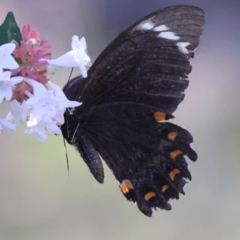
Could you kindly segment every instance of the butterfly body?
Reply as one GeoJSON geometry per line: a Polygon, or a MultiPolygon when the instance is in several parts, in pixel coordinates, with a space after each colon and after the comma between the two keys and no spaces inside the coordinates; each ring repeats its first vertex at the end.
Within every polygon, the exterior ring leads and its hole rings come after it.
{"type": "Polygon", "coordinates": [[[65,123],[62,127],[62,132],[68,143],[75,145],[97,181],[102,183],[104,179],[104,173],[101,158],[105,161],[119,182],[121,191],[127,199],[136,202],[139,209],[149,217],[152,213],[152,208],[170,209],[169,199],[174,198],[179,199],[179,193],[184,193],[183,188],[187,179],[192,179],[184,155],[194,161],[197,159],[197,155],[190,145],[193,139],[188,131],[167,121],[175,110],[184,97],[184,91],[188,85],[187,75],[192,71],[189,61],[193,56],[193,50],[197,47],[204,22],[203,10],[189,6],[172,6],[158,11],[144,18],[119,35],[101,54],[89,70],[87,78],[78,77],[69,82],[63,89],[68,99],[82,102],[81,106],[65,113],[65,123]]]}

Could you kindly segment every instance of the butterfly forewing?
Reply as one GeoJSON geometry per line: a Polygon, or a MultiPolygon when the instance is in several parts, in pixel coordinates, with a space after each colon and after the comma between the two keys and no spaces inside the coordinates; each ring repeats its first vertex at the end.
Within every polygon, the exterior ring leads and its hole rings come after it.
{"type": "Polygon", "coordinates": [[[188,85],[187,75],[192,71],[189,61],[193,56],[193,51],[198,45],[204,22],[203,10],[189,6],[173,6],[155,12],[136,23],[121,34],[104,50],[89,70],[87,79],[79,77],[66,85],[64,91],[68,98],[83,103],[70,115],[67,111],[65,115],[66,122],[62,128],[64,136],[70,143],[76,146],[95,177],[99,182],[103,182],[104,175],[101,160],[97,157],[98,153],[108,165],[119,182],[121,190],[128,200],[136,202],[140,210],[148,216],[152,214],[152,208],[170,209],[169,198],[179,198],[179,193],[183,193],[183,187],[187,179],[191,179],[184,156],[186,155],[195,162],[197,156],[190,146],[193,139],[188,131],[165,121],[173,117],[172,114],[184,97],[184,91],[188,85]]]}

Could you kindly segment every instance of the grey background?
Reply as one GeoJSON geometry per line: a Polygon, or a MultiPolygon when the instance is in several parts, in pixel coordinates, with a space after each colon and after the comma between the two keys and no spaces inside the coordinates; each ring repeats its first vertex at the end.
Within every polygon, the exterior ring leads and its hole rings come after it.
{"type": "MultiPolygon", "coordinates": [[[[8,11],[13,11],[19,25],[29,24],[40,31],[42,38],[49,40],[53,47],[53,56],[57,57],[69,50],[72,35],[85,36],[88,46],[88,52],[93,61],[108,43],[122,31],[137,20],[157,9],[176,4],[196,5],[204,9],[206,16],[205,29],[192,64],[194,69],[190,75],[190,84],[184,101],[175,113],[176,123],[187,128],[194,135],[194,147],[199,155],[198,162],[191,163],[192,182],[186,187],[186,196],[181,196],[180,201],[171,201],[173,210],[168,212],[157,210],[150,219],[141,214],[133,203],[126,201],[119,189],[117,182],[105,165],[105,182],[102,186],[95,181],[75,149],[68,147],[70,162],[70,178],[67,177],[65,154],[61,137],[51,137],[43,144],[38,143],[33,136],[24,136],[21,126],[16,133],[4,131],[0,137],[1,150],[0,171],[0,240],[73,240],[80,239],[93,240],[144,239],[159,240],[204,240],[240,240],[240,161],[239,157],[240,145],[240,98],[239,94],[240,86],[240,1],[226,0],[194,0],[190,1],[158,0],[80,0],[58,1],[42,0],[36,1],[20,0],[0,0],[0,20],[2,21],[8,11]]],[[[63,87],[70,73],[65,70],[59,70],[52,80],[63,87]]],[[[5,107],[1,106],[1,114],[5,107]]]]}

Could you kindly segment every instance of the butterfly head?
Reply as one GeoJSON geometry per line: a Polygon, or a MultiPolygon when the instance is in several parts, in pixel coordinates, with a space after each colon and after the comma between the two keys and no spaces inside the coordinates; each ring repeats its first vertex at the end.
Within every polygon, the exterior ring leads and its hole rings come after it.
{"type": "MultiPolygon", "coordinates": [[[[78,108],[68,108],[64,114],[65,122],[61,127],[62,133],[62,134],[69,144],[73,144],[76,131],[77,131],[79,124],[78,119],[76,113],[76,109],[78,108]]],[[[70,81],[64,86],[63,91],[67,98],[70,100],[74,101],[76,97],[77,91],[79,89],[79,85],[81,85],[83,78],[80,76],[78,76],[70,81]]]]}

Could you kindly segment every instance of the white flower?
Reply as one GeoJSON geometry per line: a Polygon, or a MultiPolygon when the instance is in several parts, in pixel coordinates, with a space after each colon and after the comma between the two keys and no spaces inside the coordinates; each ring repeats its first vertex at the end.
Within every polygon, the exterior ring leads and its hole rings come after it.
{"type": "Polygon", "coordinates": [[[86,51],[87,47],[85,38],[84,37],[79,40],[79,36],[73,36],[72,39],[72,50],[63,55],[58,58],[52,60],[44,59],[40,59],[46,61],[51,65],[53,66],[64,67],[79,67],[82,75],[85,79],[87,77],[87,73],[86,66],[90,66],[91,64],[91,60],[87,54],[86,51]]]}
{"type": "Polygon", "coordinates": [[[16,46],[14,43],[7,43],[0,46],[0,67],[6,69],[15,69],[19,67],[18,63],[15,60],[11,55],[14,50],[15,50],[16,46]]]}
{"type": "Polygon", "coordinates": [[[25,79],[26,82],[32,86],[34,90],[34,94],[32,96],[30,93],[26,93],[29,97],[29,98],[26,102],[29,107],[33,109],[32,110],[30,117],[33,116],[32,118],[36,120],[37,119],[41,119],[43,115],[44,116],[47,116],[54,119],[59,125],[63,125],[64,121],[63,115],[66,109],[67,108],[71,108],[76,107],[81,105],[81,103],[74,101],[70,101],[68,100],[60,87],[49,81],[46,85],[49,89],[47,89],[41,84],[33,80],[29,79],[25,79]]]}
{"type": "Polygon", "coordinates": [[[10,122],[6,119],[2,118],[1,117],[0,115],[0,135],[2,131],[2,127],[4,126],[9,129],[11,130],[15,130],[15,126],[10,122]]]}
{"type": "Polygon", "coordinates": [[[0,68],[0,104],[5,98],[8,102],[12,97],[13,91],[12,92],[12,87],[16,84],[21,82],[23,78],[24,77],[14,77],[10,78],[11,76],[11,72],[9,71],[5,71],[4,73],[2,68],[0,68]]]}
{"type": "Polygon", "coordinates": [[[14,100],[10,101],[8,103],[10,110],[11,111],[7,114],[6,119],[11,121],[15,123],[16,124],[24,122],[27,120],[27,113],[28,107],[27,109],[26,101],[23,101],[23,103],[19,103],[18,101],[14,100]]]}
{"type": "Polygon", "coordinates": [[[49,89],[53,90],[55,98],[56,104],[57,102],[56,111],[55,119],[61,126],[64,122],[64,118],[63,115],[67,108],[72,108],[80,106],[82,103],[75,101],[71,101],[67,99],[67,98],[60,87],[53,83],[49,81],[47,84],[47,85],[49,88],[49,89]]]}
{"type": "Polygon", "coordinates": [[[81,105],[81,103],[74,101],[69,101],[66,97],[62,91],[60,87],[50,82],[48,82],[47,86],[49,89],[46,88],[41,84],[31,79],[23,79],[33,87],[34,94],[29,93],[31,92],[26,92],[29,98],[26,102],[26,107],[31,110],[27,124],[31,129],[25,131],[26,134],[36,134],[38,140],[43,142],[48,134],[53,133],[57,135],[61,134],[61,131],[58,125],[62,125],[64,122],[64,117],[63,115],[66,109],[66,108],[70,108],[75,107],[81,105]]]}
{"type": "Polygon", "coordinates": [[[59,135],[61,134],[61,130],[60,129],[56,124],[55,122],[50,119],[42,119],[42,120],[37,123],[37,124],[33,126],[29,129],[25,130],[25,132],[24,133],[28,135],[32,134],[36,134],[37,139],[41,142],[45,141],[48,135],[48,134],[53,133],[57,135],[59,135]]]}

